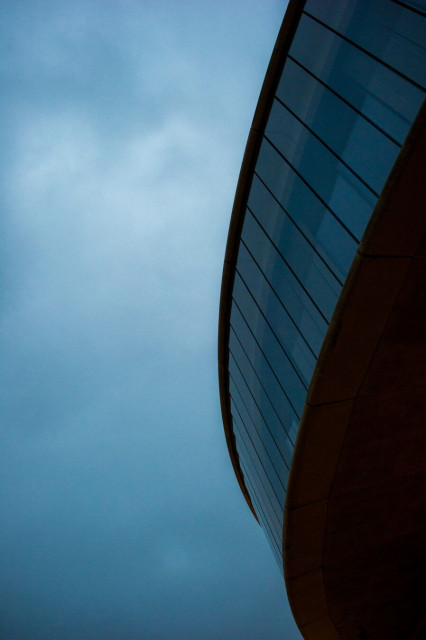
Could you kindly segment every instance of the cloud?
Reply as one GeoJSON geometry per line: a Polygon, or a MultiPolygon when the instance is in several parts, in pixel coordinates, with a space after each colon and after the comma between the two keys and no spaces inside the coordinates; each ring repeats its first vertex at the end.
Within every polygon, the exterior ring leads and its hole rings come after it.
{"type": "MultiPolygon", "coordinates": [[[[9,90],[0,115],[4,143],[2,154],[1,236],[4,241],[0,341],[5,366],[3,372],[0,478],[6,489],[0,501],[5,517],[0,533],[4,554],[2,592],[5,612],[2,635],[9,640],[97,639],[238,638],[281,637],[286,621],[282,580],[261,533],[244,504],[227,457],[218,404],[216,370],[216,331],[221,269],[232,200],[249,123],[271,44],[247,46],[247,34],[254,34],[268,13],[251,2],[236,5],[156,2],[28,2],[19,0],[0,9],[8,28],[4,36],[0,70],[9,90]]],[[[271,4],[277,16],[283,11],[279,2],[271,4]]],[[[270,34],[278,27],[270,17],[270,34]]]]}
{"type": "MultiPolygon", "coordinates": [[[[172,118],[150,134],[122,138],[111,150],[109,140],[105,143],[90,120],[72,112],[48,117],[26,117],[18,140],[15,160],[7,176],[7,203],[14,216],[15,234],[25,240],[26,274],[21,274],[21,303],[27,306],[30,315],[47,313],[60,307],[79,307],[82,314],[108,313],[113,298],[124,307],[123,316],[131,310],[144,314],[143,321],[146,329],[149,317],[156,319],[152,330],[158,330],[158,308],[167,302],[182,314],[192,304],[192,315],[199,313],[196,297],[202,289],[200,280],[207,277],[213,260],[219,262],[222,246],[211,243],[215,222],[208,219],[216,201],[222,207],[221,199],[215,196],[212,174],[220,181],[219,171],[214,171],[212,158],[218,158],[223,150],[219,149],[212,133],[181,118],[172,118]],[[188,284],[184,287],[179,286],[183,279],[188,284]]],[[[220,164],[226,169],[227,157],[220,164]]]]}

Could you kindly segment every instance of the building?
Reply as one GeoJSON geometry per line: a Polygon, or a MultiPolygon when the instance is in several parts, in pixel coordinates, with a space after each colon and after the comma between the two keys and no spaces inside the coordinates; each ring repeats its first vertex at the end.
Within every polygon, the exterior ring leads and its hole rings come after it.
{"type": "Polygon", "coordinates": [[[248,505],[264,529],[284,575],[289,601],[299,628],[306,639],[412,640],[426,637],[426,182],[426,50],[426,5],[424,0],[290,0],[266,75],[246,147],[234,203],[224,265],[219,320],[219,383],[225,434],[235,473],[248,505]]]}

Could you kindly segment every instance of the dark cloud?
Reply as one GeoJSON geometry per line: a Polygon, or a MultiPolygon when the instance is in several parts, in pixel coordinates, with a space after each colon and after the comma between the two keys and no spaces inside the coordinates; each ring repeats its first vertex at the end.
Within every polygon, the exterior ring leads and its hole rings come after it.
{"type": "Polygon", "coordinates": [[[233,11],[226,4],[130,2],[28,2],[4,3],[0,10],[4,32],[0,69],[7,89],[0,116],[2,140],[2,262],[0,336],[3,361],[1,452],[0,456],[2,579],[0,586],[2,638],[9,640],[227,639],[298,638],[285,601],[283,580],[263,535],[243,501],[228,458],[220,419],[216,371],[216,330],[221,268],[230,209],[248,127],[282,11],[281,3],[236,2],[233,11]]]}

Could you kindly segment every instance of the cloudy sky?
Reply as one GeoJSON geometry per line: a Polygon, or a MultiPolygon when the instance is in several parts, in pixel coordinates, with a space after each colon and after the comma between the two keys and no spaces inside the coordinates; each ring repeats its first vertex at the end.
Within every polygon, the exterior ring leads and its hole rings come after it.
{"type": "Polygon", "coordinates": [[[0,68],[3,97],[0,109],[1,214],[0,341],[2,372],[0,467],[1,640],[295,640],[300,638],[286,603],[283,580],[266,539],[242,498],[229,461],[221,422],[217,384],[216,339],[221,271],[231,207],[249,126],[286,3],[278,0],[17,0],[0,2],[0,68]]]}

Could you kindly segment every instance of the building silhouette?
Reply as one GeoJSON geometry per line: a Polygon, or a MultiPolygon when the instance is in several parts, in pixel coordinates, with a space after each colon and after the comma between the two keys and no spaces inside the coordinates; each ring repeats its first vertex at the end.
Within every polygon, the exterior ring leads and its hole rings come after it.
{"type": "Polygon", "coordinates": [[[225,434],[232,463],[247,504],[264,529],[284,576],[290,605],[303,637],[309,640],[419,640],[426,637],[426,117],[426,4],[424,0],[290,0],[266,75],[246,147],[232,213],[223,273],[219,326],[219,383],[225,434]]]}

